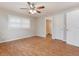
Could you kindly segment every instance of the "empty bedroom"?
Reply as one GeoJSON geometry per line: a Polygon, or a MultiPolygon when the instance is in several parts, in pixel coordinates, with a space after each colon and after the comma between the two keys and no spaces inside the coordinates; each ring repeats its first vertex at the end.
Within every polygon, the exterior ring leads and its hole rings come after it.
{"type": "Polygon", "coordinates": [[[0,2],[0,56],[79,56],[79,2],[0,2]]]}

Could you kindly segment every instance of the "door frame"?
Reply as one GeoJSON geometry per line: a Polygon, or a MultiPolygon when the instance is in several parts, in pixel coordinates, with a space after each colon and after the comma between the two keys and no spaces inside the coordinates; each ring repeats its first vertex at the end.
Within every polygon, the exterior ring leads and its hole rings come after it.
{"type": "Polygon", "coordinates": [[[66,14],[68,13],[64,13],[64,37],[63,37],[65,44],[67,40],[67,15],[66,14]]]}
{"type": "MultiPolygon", "coordinates": [[[[52,17],[46,17],[45,20],[45,38],[46,36],[46,20],[49,18],[51,21],[51,35],[53,32],[52,26],[53,28],[52,23],[52,17]]],[[[52,38],[53,40],[53,36],[52,34],[52,38]]]]}

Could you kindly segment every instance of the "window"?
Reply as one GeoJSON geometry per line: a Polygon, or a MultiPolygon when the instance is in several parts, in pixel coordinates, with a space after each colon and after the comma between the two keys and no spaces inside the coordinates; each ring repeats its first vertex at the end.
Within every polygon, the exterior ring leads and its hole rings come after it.
{"type": "Polygon", "coordinates": [[[30,19],[23,18],[15,16],[9,16],[9,27],[16,28],[25,28],[29,29],[30,27],[30,19]]]}

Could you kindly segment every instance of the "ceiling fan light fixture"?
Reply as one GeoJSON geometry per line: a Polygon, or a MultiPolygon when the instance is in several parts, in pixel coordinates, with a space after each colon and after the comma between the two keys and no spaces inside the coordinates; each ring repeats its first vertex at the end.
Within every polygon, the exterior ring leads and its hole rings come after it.
{"type": "Polygon", "coordinates": [[[27,8],[19,8],[22,9],[27,9],[30,15],[31,14],[41,13],[41,9],[46,8],[44,6],[40,6],[36,7],[35,3],[31,2],[27,2],[27,3],[29,7],[27,8]]]}
{"type": "Polygon", "coordinates": [[[35,10],[29,10],[29,13],[34,14],[38,12],[35,10]]]}

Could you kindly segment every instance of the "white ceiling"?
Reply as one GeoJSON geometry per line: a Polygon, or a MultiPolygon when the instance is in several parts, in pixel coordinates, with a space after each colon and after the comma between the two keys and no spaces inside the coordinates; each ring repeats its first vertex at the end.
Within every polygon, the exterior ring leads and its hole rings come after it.
{"type": "MultiPolygon", "coordinates": [[[[79,3],[77,2],[33,2],[37,5],[35,6],[40,5],[44,5],[45,7],[46,8],[42,10],[41,9],[42,13],[33,15],[30,15],[31,16],[35,17],[36,16],[47,16],[58,12],[66,10],[66,9],[74,7],[79,6],[79,3]]],[[[28,7],[27,2],[0,2],[0,8],[4,8],[3,9],[12,11],[25,15],[29,15],[29,14],[28,11],[28,9],[24,10],[19,9],[23,7],[28,7]]]]}

